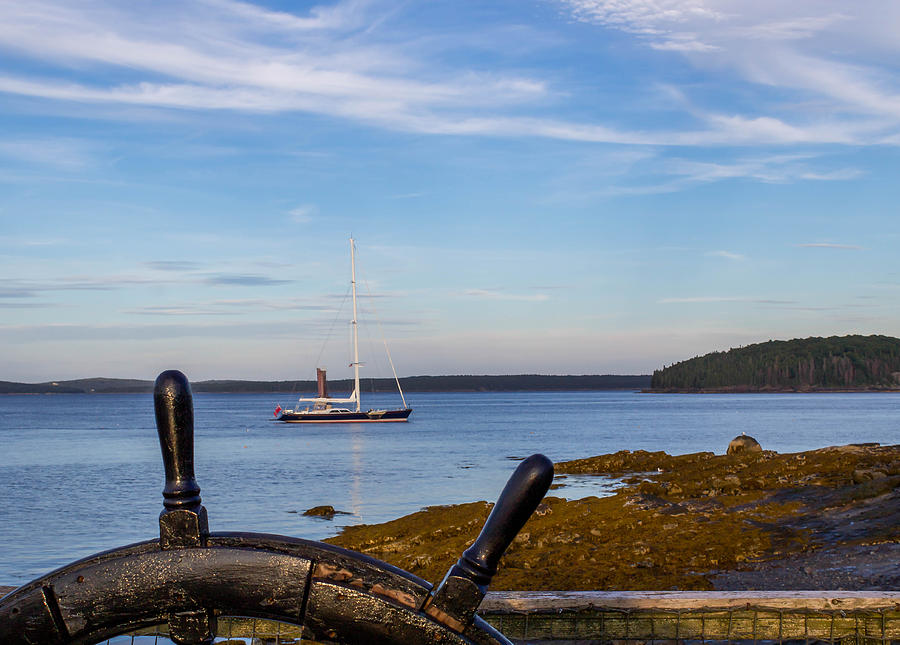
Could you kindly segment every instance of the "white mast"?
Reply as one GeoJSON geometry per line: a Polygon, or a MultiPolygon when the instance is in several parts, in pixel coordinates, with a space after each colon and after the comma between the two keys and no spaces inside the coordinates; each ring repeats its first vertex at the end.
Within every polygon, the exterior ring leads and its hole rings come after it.
{"type": "Polygon", "coordinates": [[[350,240],[351,260],[351,280],[352,290],[353,318],[351,322],[353,334],[353,348],[354,354],[353,358],[354,376],[354,384],[355,388],[353,397],[356,402],[356,412],[360,412],[360,399],[359,394],[360,390],[359,371],[358,336],[357,307],[357,289],[355,269],[354,240],[351,236],[350,240]]]}

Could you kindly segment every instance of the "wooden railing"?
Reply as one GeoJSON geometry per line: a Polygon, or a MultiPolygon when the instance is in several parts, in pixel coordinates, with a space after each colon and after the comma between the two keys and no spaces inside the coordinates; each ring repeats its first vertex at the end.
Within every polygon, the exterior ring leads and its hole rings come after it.
{"type": "MultiPolygon", "coordinates": [[[[900,641],[900,592],[862,591],[761,591],[705,592],[671,591],[661,592],[587,591],[565,592],[541,591],[527,592],[499,591],[488,593],[477,612],[514,642],[587,642],[594,643],[660,641],[794,641],[890,645],[900,641]]],[[[219,634],[225,637],[255,637],[259,643],[289,642],[297,629],[249,618],[219,621],[219,634]]],[[[0,596],[11,591],[13,587],[0,587],[0,596]]]]}
{"type": "Polygon", "coordinates": [[[513,641],[586,641],[590,642],[670,640],[723,641],[783,641],[787,640],[868,643],[887,643],[900,640],[900,592],[850,591],[618,592],[583,591],[579,592],[489,592],[478,612],[513,641]]]}

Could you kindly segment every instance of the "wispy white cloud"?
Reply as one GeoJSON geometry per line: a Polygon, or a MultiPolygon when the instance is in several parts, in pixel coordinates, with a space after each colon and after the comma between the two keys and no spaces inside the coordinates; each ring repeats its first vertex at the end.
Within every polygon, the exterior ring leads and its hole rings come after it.
{"type": "Polygon", "coordinates": [[[221,307],[227,307],[258,311],[259,309],[282,310],[330,311],[336,310],[334,306],[320,302],[313,302],[309,300],[300,298],[259,299],[254,298],[252,299],[221,299],[210,302],[210,306],[221,307]]]}
{"type": "Polygon", "coordinates": [[[819,54],[823,38],[852,33],[858,42],[874,23],[868,9],[865,20],[849,20],[833,2],[819,10],[807,2],[753,5],[726,0],[569,0],[565,3],[577,18],[635,34],[656,49],[680,53],[702,66],[732,66],[748,82],[822,94],[841,103],[845,113],[830,116],[799,114],[787,107],[764,114],[735,114],[712,110],[698,111],[694,125],[679,129],[655,128],[647,131],[527,115],[527,107],[541,113],[548,102],[566,102],[568,90],[549,79],[502,70],[457,68],[428,55],[413,33],[397,42],[371,37],[383,17],[396,9],[374,2],[348,1],[292,13],[229,0],[205,0],[197,3],[161,2],[150,15],[125,5],[96,1],[76,8],[50,0],[0,5],[0,48],[59,66],[58,73],[0,74],[0,92],[38,98],[101,105],[126,105],[184,110],[229,110],[247,112],[308,112],[407,132],[475,136],[532,137],[603,143],[685,146],[814,143],[861,143],[892,140],[900,117],[900,96],[886,71],[838,63],[819,54]],[[99,74],[90,81],[71,81],[68,72],[73,67],[118,71],[112,83],[99,74]]]}
{"type": "Polygon", "coordinates": [[[706,253],[707,256],[724,258],[725,259],[737,261],[742,261],[746,260],[746,256],[739,254],[723,250],[719,250],[706,253]]]}
{"type": "Polygon", "coordinates": [[[687,181],[698,183],[707,183],[726,179],[749,178],[768,183],[780,183],[813,178],[809,175],[815,175],[815,179],[836,181],[849,179],[859,174],[855,171],[847,170],[828,173],[816,173],[811,170],[809,156],[799,155],[774,155],[765,157],[757,157],[739,158],[732,162],[706,161],[699,161],[676,158],[667,161],[665,171],[670,174],[683,176],[687,181]]]}
{"type": "Polygon", "coordinates": [[[7,245],[13,247],[40,247],[67,245],[76,244],[73,240],[57,237],[33,237],[11,236],[0,235],[0,245],[7,245]]]}
{"type": "Polygon", "coordinates": [[[701,304],[710,303],[733,302],[747,302],[752,299],[746,297],[724,296],[696,296],[692,297],[671,297],[660,299],[657,303],[664,304],[701,304]]]}
{"type": "Polygon", "coordinates": [[[202,266],[200,263],[192,261],[174,260],[161,260],[159,261],[152,261],[144,263],[147,267],[157,271],[185,273],[199,270],[202,266]]]}
{"type": "Polygon", "coordinates": [[[398,194],[390,196],[393,199],[401,200],[410,199],[414,199],[422,197],[428,193],[422,192],[411,192],[409,193],[398,194]]]}
{"type": "Polygon", "coordinates": [[[91,146],[84,142],[66,138],[24,139],[0,140],[0,157],[35,165],[52,167],[61,170],[77,170],[96,164],[96,156],[91,150],[91,146]]]}
{"type": "Polygon", "coordinates": [[[36,296],[37,290],[33,288],[21,286],[10,285],[0,288],[0,299],[10,299],[31,298],[36,296]]]}
{"type": "Polygon", "coordinates": [[[307,18],[284,12],[267,10],[251,3],[229,0],[200,0],[200,3],[216,10],[246,21],[246,25],[267,32],[273,29],[286,32],[313,32],[326,30],[345,29],[361,25],[367,6],[373,3],[362,0],[347,2],[331,7],[319,5],[311,7],[307,18]]]}
{"type": "MultiPolygon", "coordinates": [[[[798,0],[788,3],[771,0],[749,3],[732,0],[560,0],[577,19],[633,34],[653,49],[682,53],[689,62],[704,70],[727,70],[747,82],[815,96],[829,102],[816,112],[837,114],[841,124],[868,127],[895,134],[900,116],[900,88],[890,63],[900,52],[900,44],[894,35],[900,19],[900,7],[890,0],[854,4],[851,11],[846,3],[835,0],[798,0]],[[853,62],[842,53],[854,51],[853,62]],[[880,123],[868,117],[886,118],[880,123]]],[[[754,127],[787,138],[802,134],[804,129],[794,131],[781,120],[750,120],[754,127]]],[[[782,110],[801,118],[789,103],[783,104],[782,110]]],[[[749,119],[745,116],[719,115],[720,119],[749,119]]]]}
{"type": "Polygon", "coordinates": [[[830,249],[853,250],[862,250],[863,247],[857,245],[836,243],[819,242],[817,243],[805,243],[797,244],[796,247],[807,248],[821,248],[830,249]]]}
{"type": "Polygon", "coordinates": [[[41,281],[35,280],[9,279],[6,283],[7,292],[19,292],[25,294],[33,294],[42,292],[63,291],[109,291],[114,289],[145,285],[163,284],[170,281],[130,275],[117,275],[113,276],[96,277],[88,276],[65,276],[41,281]]]}
{"type": "Polygon", "coordinates": [[[219,273],[206,276],[204,279],[204,283],[214,286],[230,286],[253,287],[278,286],[292,283],[294,280],[279,279],[257,274],[227,273],[219,273]]]}
{"type": "Polygon", "coordinates": [[[0,292],[0,298],[24,298],[50,292],[95,291],[101,292],[144,287],[198,285],[218,287],[258,287],[279,286],[290,284],[295,281],[257,273],[225,272],[208,272],[198,271],[200,265],[191,262],[171,261],[157,261],[144,263],[151,271],[143,273],[127,273],[111,275],[82,275],[60,276],[38,280],[11,278],[6,279],[0,292]]]}
{"type": "Polygon", "coordinates": [[[855,179],[865,174],[859,169],[845,168],[832,171],[818,172],[813,171],[801,173],[799,176],[800,179],[816,181],[842,181],[855,179]]]}
{"type": "Polygon", "coordinates": [[[146,305],[148,306],[123,310],[123,313],[154,316],[207,316],[236,315],[238,312],[206,308],[202,306],[194,305],[181,305],[177,306],[163,305],[146,305]]]}
{"type": "MultiPolygon", "coordinates": [[[[172,323],[148,324],[121,323],[95,324],[61,323],[21,325],[0,325],[0,340],[18,342],[85,341],[135,340],[140,341],[185,338],[226,338],[245,339],[253,336],[292,339],[296,337],[299,325],[297,321],[285,322],[259,322],[221,323],[189,322],[180,320],[172,323]]],[[[308,327],[322,327],[320,323],[308,327]]]]}
{"type": "Polygon", "coordinates": [[[329,305],[297,298],[264,299],[258,298],[246,299],[221,299],[202,302],[185,302],[156,305],[148,305],[123,309],[122,313],[133,315],[148,316],[213,316],[258,315],[261,310],[281,311],[334,312],[335,308],[329,305]]]}
{"type": "Polygon", "coordinates": [[[703,20],[720,21],[727,16],[713,8],[712,3],[702,0],[571,0],[567,3],[575,16],[582,20],[611,25],[630,32],[660,37],[664,37],[674,33],[672,29],[664,30],[662,25],[683,25],[695,20],[703,20]]]}
{"type": "Polygon", "coordinates": [[[664,42],[651,43],[651,48],[664,51],[691,52],[705,52],[716,51],[720,49],[718,46],[706,44],[693,39],[692,37],[683,35],[673,36],[671,39],[664,42]]]}
{"type": "Polygon", "coordinates": [[[713,303],[742,302],[767,305],[791,305],[796,304],[795,301],[766,298],[739,296],[694,296],[690,297],[670,297],[661,299],[657,301],[660,304],[706,304],[713,303]]]}
{"type": "Polygon", "coordinates": [[[0,309],[39,309],[57,306],[53,303],[41,302],[11,301],[0,300],[0,309]]]}
{"type": "Polygon", "coordinates": [[[313,220],[314,216],[318,214],[318,209],[315,205],[307,204],[298,206],[289,211],[289,214],[293,222],[303,224],[308,223],[313,220]]]}
{"type": "MultiPolygon", "coordinates": [[[[739,157],[731,161],[718,160],[706,161],[648,154],[638,160],[634,164],[621,166],[629,172],[622,182],[615,174],[609,173],[609,177],[602,189],[590,188],[591,194],[616,195],[635,195],[658,194],[681,191],[700,185],[736,180],[750,180],[773,184],[782,184],[806,181],[849,181],[864,174],[861,170],[850,168],[835,170],[821,169],[830,161],[817,155],[804,153],[739,157]]],[[[586,186],[596,184],[596,176],[583,182],[586,186]]]]}
{"type": "Polygon", "coordinates": [[[327,80],[322,83],[328,91],[318,92],[315,82],[303,88],[279,90],[250,84],[206,85],[190,83],[157,83],[145,81],[108,88],[99,88],[63,81],[35,81],[0,75],[0,92],[50,99],[103,104],[108,103],[194,110],[231,110],[262,113],[299,111],[350,119],[393,130],[427,134],[504,137],[532,137],[594,143],[681,146],[822,143],[847,144],[890,141],[883,132],[883,124],[858,124],[835,121],[797,125],[775,117],[749,117],[711,113],[706,116],[704,127],[675,130],[629,130],[591,123],[573,122],[555,119],[502,115],[502,105],[495,105],[497,116],[474,116],[489,97],[510,97],[516,94],[513,89],[531,87],[526,83],[474,82],[471,87],[415,89],[405,92],[384,91],[386,83],[376,81],[364,83],[333,81],[346,87],[346,93],[335,93],[327,80]]]}
{"type": "Polygon", "coordinates": [[[507,293],[501,289],[468,289],[462,293],[466,297],[494,300],[523,301],[534,302],[541,302],[549,300],[549,296],[543,293],[527,294],[521,294],[507,293]]]}
{"type": "Polygon", "coordinates": [[[367,2],[342,2],[330,8],[313,8],[307,17],[272,11],[247,3],[215,0],[215,13],[198,3],[162,2],[151,15],[100,1],[76,9],[48,0],[37,0],[27,5],[4,5],[0,10],[0,46],[46,61],[129,69],[132,81],[110,84],[75,83],[53,75],[3,76],[0,80],[0,91],[30,96],[82,102],[117,103],[188,109],[225,109],[261,112],[299,110],[399,125],[405,117],[442,108],[511,105],[546,94],[542,80],[462,69],[434,81],[425,66],[396,49],[345,36],[362,25],[378,22],[367,2]]]}

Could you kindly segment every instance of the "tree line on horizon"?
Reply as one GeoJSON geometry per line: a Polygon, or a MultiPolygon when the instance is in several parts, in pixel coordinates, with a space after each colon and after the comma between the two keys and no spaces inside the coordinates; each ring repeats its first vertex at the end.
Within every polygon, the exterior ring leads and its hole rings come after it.
{"type": "Polygon", "coordinates": [[[849,336],[815,337],[785,341],[770,341],[707,354],[667,366],[653,373],[650,387],[654,390],[718,390],[741,391],[835,389],[900,389],[900,339],[881,335],[847,335],[849,336]]]}
{"type": "MultiPolygon", "coordinates": [[[[581,375],[565,376],[543,375],[455,375],[451,376],[414,376],[400,379],[403,390],[410,392],[480,392],[503,391],[577,391],[629,389],[644,389],[650,385],[650,375],[581,375]]],[[[0,381],[0,394],[89,393],[147,393],[153,390],[153,381],[129,379],[94,378],[32,384],[0,381]]],[[[271,381],[209,380],[192,382],[191,387],[194,392],[220,393],[316,393],[316,381],[271,381]]],[[[396,392],[396,384],[392,378],[362,378],[360,385],[363,392],[396,392]]],[[[351,378],[329,381],[329,391],[336,393],[350,392],[353,386],[351,378]]]]}

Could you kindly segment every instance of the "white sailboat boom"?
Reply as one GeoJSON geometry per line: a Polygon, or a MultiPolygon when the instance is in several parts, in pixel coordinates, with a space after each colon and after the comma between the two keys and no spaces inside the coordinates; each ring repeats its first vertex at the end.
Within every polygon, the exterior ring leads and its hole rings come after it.
{"type": "Polygon", "coordinates": [[[399,379],[395,370],[391,355],[387,345],[386,339],[383,339],[383,342],[387,356],[401,399],[404,408],[408,407],[400,385],[399,379]]]}

